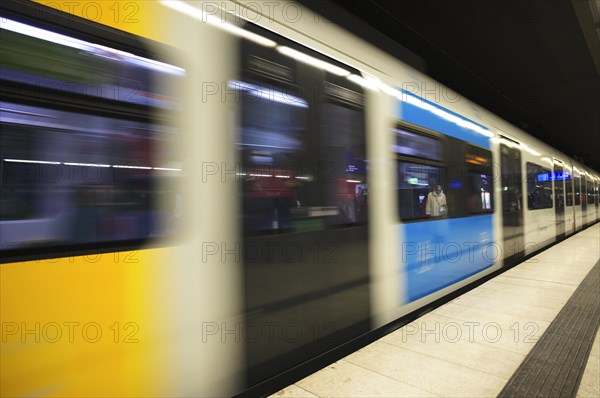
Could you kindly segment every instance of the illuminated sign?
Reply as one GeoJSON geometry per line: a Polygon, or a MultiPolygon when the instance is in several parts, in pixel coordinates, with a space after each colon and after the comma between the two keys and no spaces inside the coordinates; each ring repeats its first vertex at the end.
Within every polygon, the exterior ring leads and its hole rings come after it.
{"type": "Polygon", "coordinates": [[[566,180],[570,180],[571,176],[570,176],[569,172],[558,172],[556,173],[546,173],[538,174],[537,177],[537,182],[558,181],[566,180]]]}

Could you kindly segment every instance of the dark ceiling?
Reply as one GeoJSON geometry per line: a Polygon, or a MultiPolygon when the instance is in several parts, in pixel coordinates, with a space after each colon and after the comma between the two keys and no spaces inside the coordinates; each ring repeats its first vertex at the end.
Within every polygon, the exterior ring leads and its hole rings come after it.
{"type": "Polygon", "coordinates": [[[597,10],[591,10],[595,0],[493,0],[452,1],[448,0],[372,0],[353,1],[331,0],[299,0],[306,6],[324,15],[329,19],[422,70],[437,80],[538,138],[600,171],[600,27],[597,10]]]}

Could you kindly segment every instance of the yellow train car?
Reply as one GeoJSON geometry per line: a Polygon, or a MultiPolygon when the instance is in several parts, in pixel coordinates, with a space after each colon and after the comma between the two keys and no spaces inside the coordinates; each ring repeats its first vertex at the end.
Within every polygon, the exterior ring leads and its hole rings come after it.
{"type": "MultiPolygon", "coordinates": [[[[230,285],[230,274],[213,268],[227,266],[219,260],[195,263],[198,234],[186,234],[186,242],[180,239],[183,229],[195,227],[193,217],[224,225],[211,214],[191,215],[215,203],[201,199],[186,205],[187,223],[181,223],[184,171],[178,119],[181,103],[177,89],[186,75],[185,69],[168,61],[169,9],[158,2],[142,1],[26,2],[3,2],[1,27],[2,131],[2,263],[0,270],[0,309],[2,329],[0,380],[1,396],[153,396],[234,394],[238,377],[221,380],[222,376],[239,372],[240,362],[229,345],[202,342],[201,322],[216,323],[236,311],[229,308],[237,293],[227,293],[224,302],[215,291],[230,285]]],[[[219,227],[212,229],[211,241],[219,238],[219,227]]],[[[184,155],[198,158],[197,147],[184,155]]],[[[184,145],[200,145],[193,138],[184,145]]],[[[187,183],[188,191],[199,188],[187,183]]]]}

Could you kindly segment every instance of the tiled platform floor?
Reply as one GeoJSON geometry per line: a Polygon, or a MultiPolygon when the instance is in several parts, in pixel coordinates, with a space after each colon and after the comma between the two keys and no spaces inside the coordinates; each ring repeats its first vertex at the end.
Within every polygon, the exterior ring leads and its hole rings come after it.
{"type": "MultiPolygon", "coordinates": [[[[600,257],[600,224],[597,224],[551,248],[375,342],[274,394],[273,397],[419,397],[423,396],[458,397],[496,397],[518,367],[600,257]]],[[[598,332],[579,388],[578,397],[600,397],[600,338],[598,332]]]]}

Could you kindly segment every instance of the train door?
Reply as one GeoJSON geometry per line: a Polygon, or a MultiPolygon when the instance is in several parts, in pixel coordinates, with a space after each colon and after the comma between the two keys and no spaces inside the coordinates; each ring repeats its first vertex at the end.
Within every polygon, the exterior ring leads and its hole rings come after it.
{"type": "MultiPolygon", "coordinates": [[[[501,144],[501,164],[502,186],[502,210],[504,245],[504,258],[505,264],[518,261],[524,255],[524,234],[523,211],[522,179],[521,156],[520,149],[503,144],[501,144]]],[[[511,140],[504,137],[507,141],[511,140]]]]}
{"type": "Polygon", "coordinates": [[[242,45],[242,80],[228,83],[229,87],[239,93],[240,131],[237,143],[240,165],[236,173],[240,175],[244,276],[244,291],[247,371],[246,378],[249,386],[265,381],[280,371],[300,364],[368,331],[370,323],[368,248],[368,208],[369,188],[366,180],[364,95],[360,86],[311,64],[337,71],[343,66],[333,66],[334,61],[256,27],[260,34],[287,45],[282,52],[246,41],[242,45]],[[311,59],[313,64],[296,61],[311,59]]]}
{"type": "Polygon", "coordinates": [[[564,166],[561,161],[555,160],[553,177],[554,183],[555,211],[556,237],[557,240],[562,240],[565,236],[565,217],[564,188],[564,166]]]}

